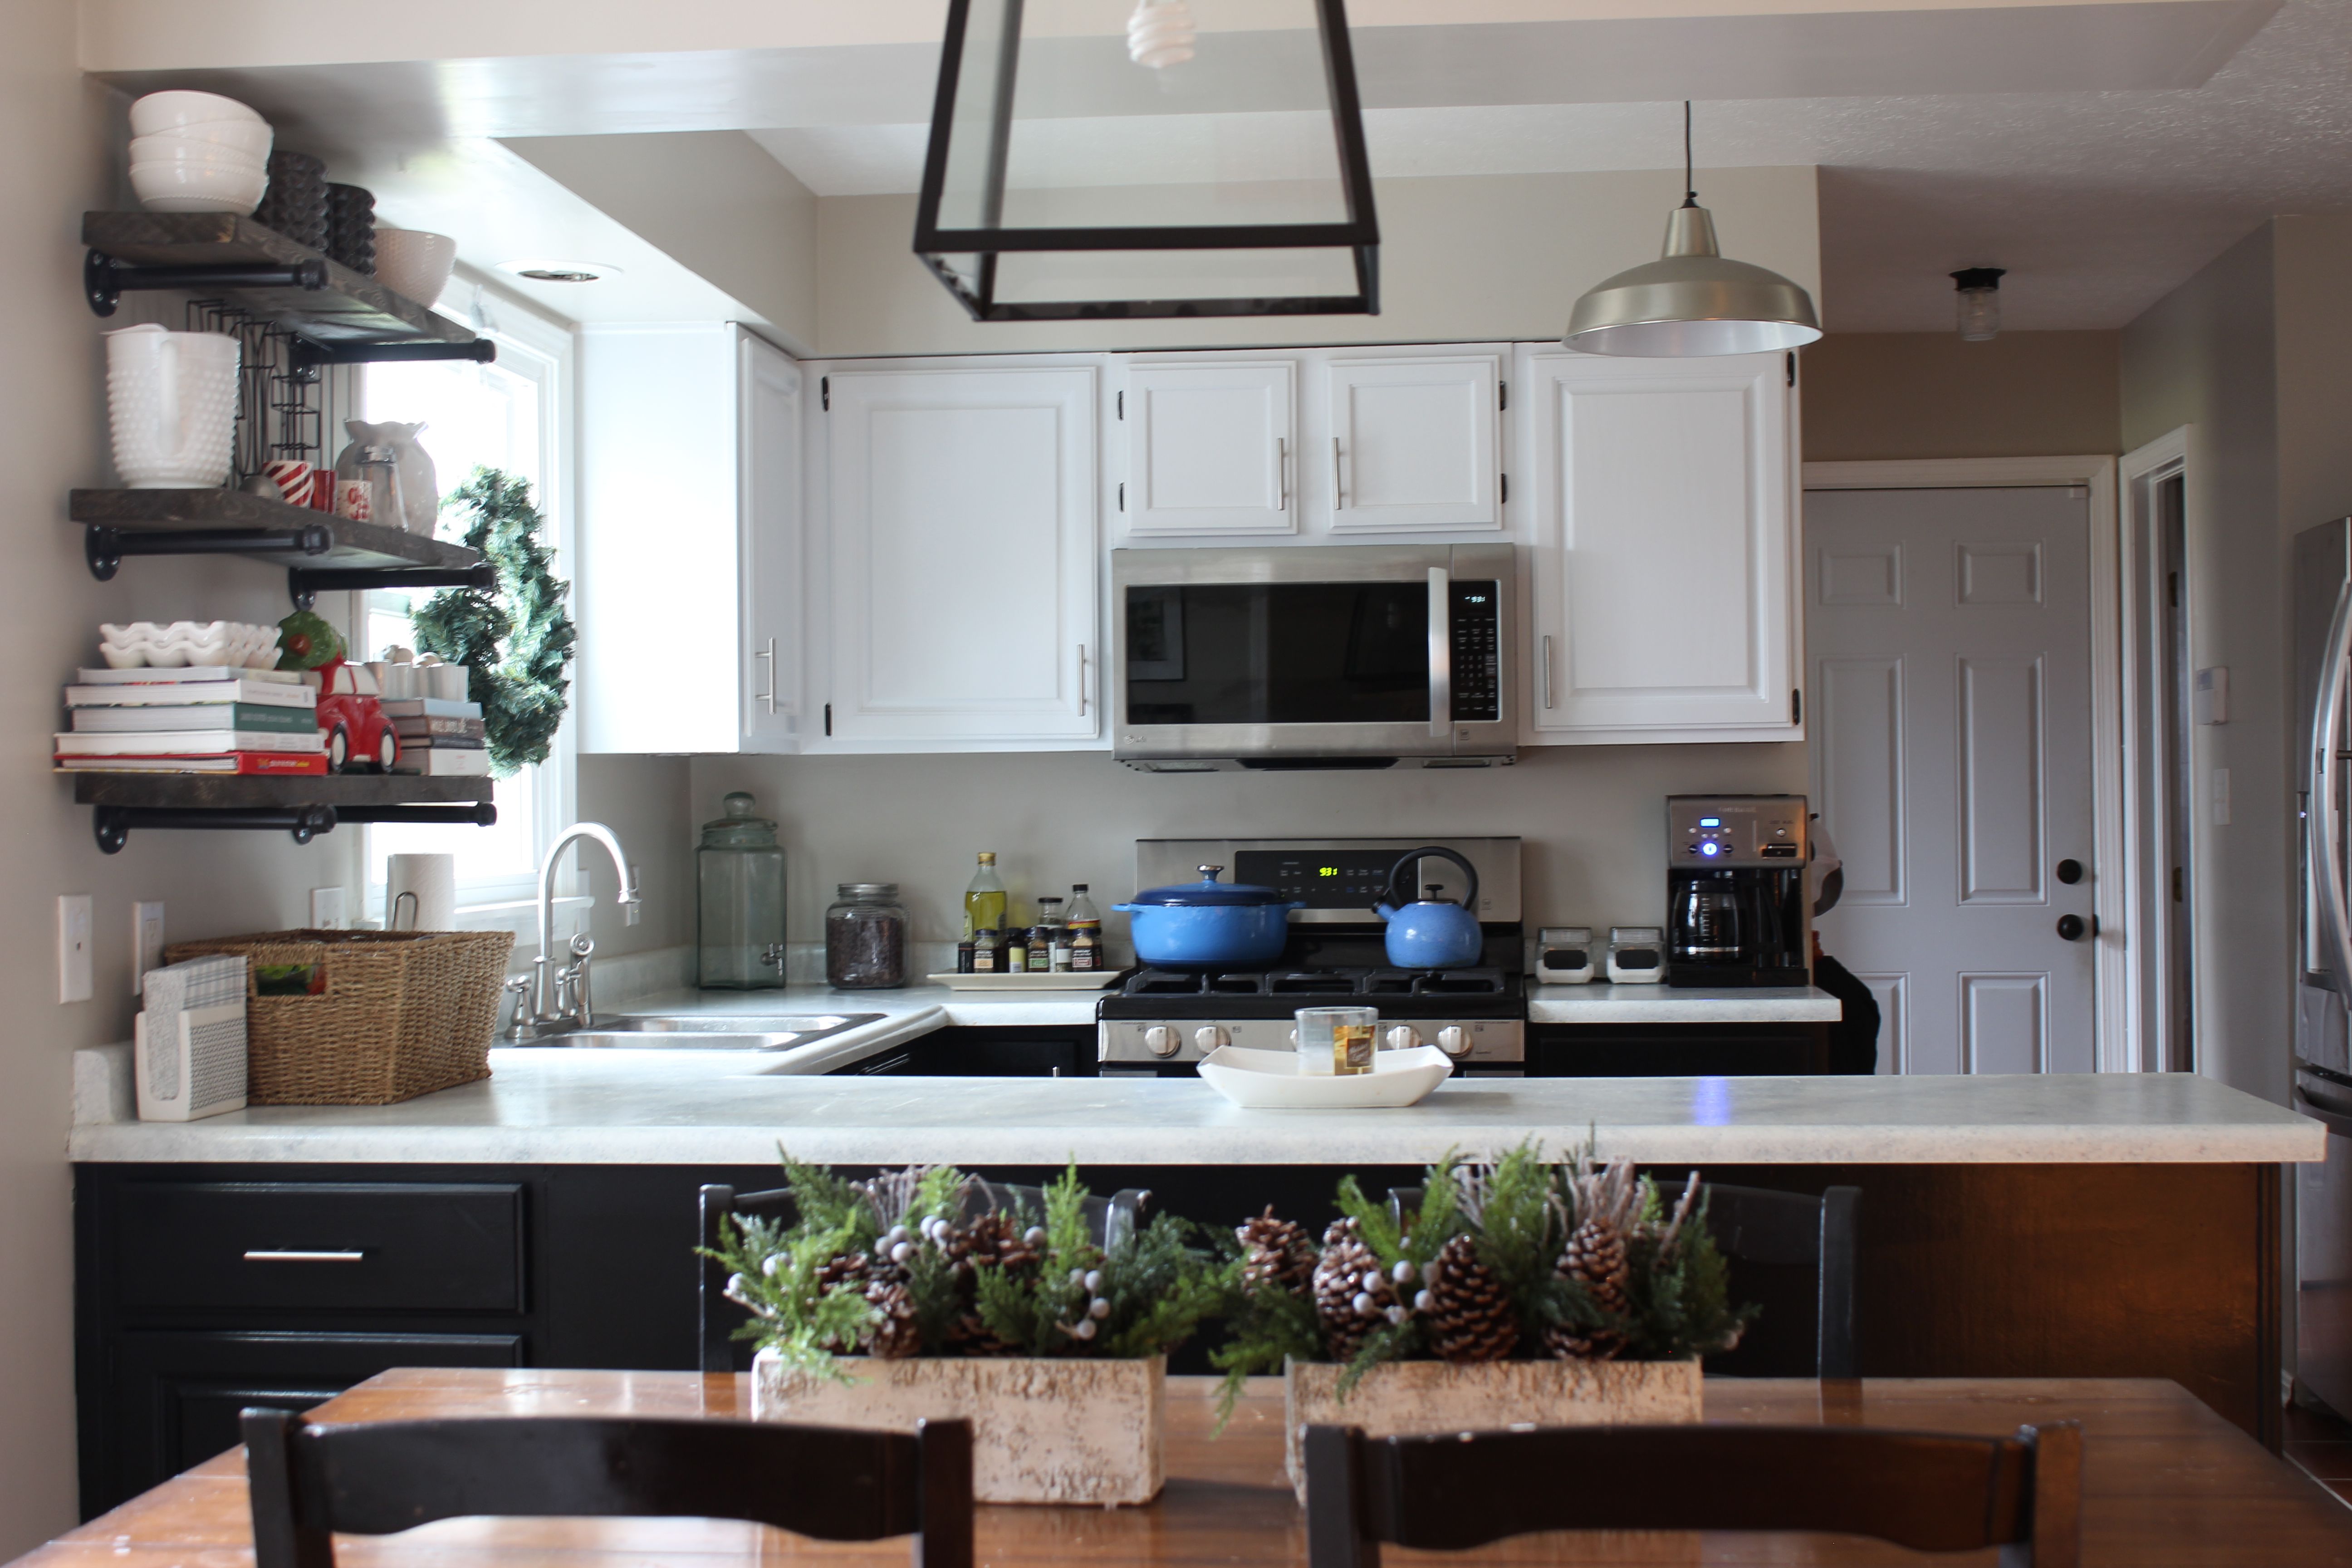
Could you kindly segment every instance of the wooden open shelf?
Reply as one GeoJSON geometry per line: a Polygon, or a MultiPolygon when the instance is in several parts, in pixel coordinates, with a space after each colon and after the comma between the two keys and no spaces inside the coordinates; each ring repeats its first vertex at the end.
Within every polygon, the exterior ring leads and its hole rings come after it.
{"type": "Polygon", "coordinates": [[[227,213],[170,214],[134,211],[85,213],[81,238],[89,248],[137,267],[289,268],[317,262],[325,268],[324,288],[310,289],[293,285],[191,287],[227,300],[322,345],[399,342],[472,343],[477,336],[466,328],[247,216],[227,213]]]}
{"type": "MultiPolygon", "coordinates": [[[[236,550],[276,564],[334,568],[419,568],[455,574],[482,565],[482,557],[472,550],[383,524],[356,521],[326,512],[240,491],[215,488],[198,489],[73,489],[69,500],[69,519],[73,523],[111,529],[123,533],[215,533],[229,530],[291,535],[304,529],[326,528],[331,542],[323,553],[307,553],[292,542],[236,550]]],[[[148,552],[172,553],[168,547],[148,552]]]]}
{"type": "Polygon", "coordinates": [[[496,823],[495,782],[488,778],[433,778],[396,774],[334,774],[303,777],[184,774],[75,773],[75,803],[94,806],[93,828],[100,848],[109,855],[123,848],[131,828],[286,830],[300,844],[343,823],[411,823],[487,826],[496,823]]]}

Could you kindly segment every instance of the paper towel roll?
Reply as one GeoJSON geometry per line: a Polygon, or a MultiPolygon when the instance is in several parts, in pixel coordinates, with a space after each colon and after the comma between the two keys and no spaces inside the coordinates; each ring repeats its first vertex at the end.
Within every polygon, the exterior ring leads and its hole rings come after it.
{"type": "Polygon", "coordinates": [[[394,931],[448,931],[456,928],[454,857],[447,853],[394,854],[388,857],[386,879],[386,929],[394,931]]]}

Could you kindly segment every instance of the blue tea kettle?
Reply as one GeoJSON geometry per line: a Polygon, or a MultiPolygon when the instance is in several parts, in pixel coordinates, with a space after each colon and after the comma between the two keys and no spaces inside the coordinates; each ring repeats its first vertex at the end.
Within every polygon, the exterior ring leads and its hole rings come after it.
{"type": "Polygon", "coordinates": [[[1433,969],[1475,965],[1484,955],[1484,935],[1477,917],[1478,880],[1475,868],[1459,853],[1433,845],[1407,852],[1391,868],[1384,898],[1373,910],[1387,924],[1385,942],[1389,963],[1401,969],[1433,969]],[[1432,857],[1448,860],[1465,871],[1469,886],[1461,904],[1432,899],[1408,902],[1418,877],[1420,861],[1432,857]]]}

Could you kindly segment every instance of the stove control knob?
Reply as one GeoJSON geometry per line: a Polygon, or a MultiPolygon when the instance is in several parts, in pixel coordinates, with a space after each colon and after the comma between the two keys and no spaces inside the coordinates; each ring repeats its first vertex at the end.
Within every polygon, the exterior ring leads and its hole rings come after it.
{"type": "Polygon", "coordinates": [[[1386,1048],[1393,1050],[1412,1049],[1421,1046],[1423,1042],[1417,1030],[1407,1025],[1397,1025],[1388,1028],[1383,1035],[1386,1048]]]}
{"type": "Polygon", "coordinates": [[[1212,1024],[1202,1026],[1195,1031],[1192,1037],[1193,1045],[1204,1055],[1230,1044],[1230,1036],[1223,1026],[1212,1024]]]}
{"type": "Polygon", "coordinates": [[[1163,1025],[1149,1026],[1144,1032],[1144,1045],[1153,1056],[1164,1058],[1175,1055],[1181,1047],[1181,1037],[1174,1027],[1163,1025]]]}
{"type": "Polygon", "coordinates": [[[1441,1049],[1451,1058],[1460,1058],[1469,1054],[1473,1044],[1470,1029],[1458,1026],[1448,1026],[1439,1030],[1437,1042],[1441,1049]]]}

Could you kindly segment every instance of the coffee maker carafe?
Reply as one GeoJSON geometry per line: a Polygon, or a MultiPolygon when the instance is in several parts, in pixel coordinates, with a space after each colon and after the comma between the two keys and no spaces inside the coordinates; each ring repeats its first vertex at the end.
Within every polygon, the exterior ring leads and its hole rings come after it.
{"type": "Polygon", "coordinates": [[[1804,888],[1808,852],[1806,800],[1799,795],[1676,796],[1668,799],[1668,984],[1682,986],[1775,986],[1810,984],[1810,920],[1804,888]]]}

